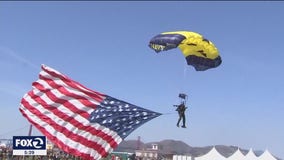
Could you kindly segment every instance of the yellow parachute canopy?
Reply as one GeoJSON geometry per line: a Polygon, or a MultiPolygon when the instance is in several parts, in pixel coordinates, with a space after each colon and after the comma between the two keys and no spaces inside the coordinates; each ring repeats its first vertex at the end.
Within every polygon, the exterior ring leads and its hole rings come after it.
{"type": "Polygon", "coordinates": [[[157,53],[179,47],[185,57],[188,65],[192,65],[197,71],[203,71],[212,68],[218,67],[222,62],[221,58],[219,54],[218,50],[212,42],[206,39],[201,35],[197,33],[188,31],[176,31],[172,32],[165,32],[157,35],[151,39],[149,43],[149,47],[153,49],[157,53]]]}

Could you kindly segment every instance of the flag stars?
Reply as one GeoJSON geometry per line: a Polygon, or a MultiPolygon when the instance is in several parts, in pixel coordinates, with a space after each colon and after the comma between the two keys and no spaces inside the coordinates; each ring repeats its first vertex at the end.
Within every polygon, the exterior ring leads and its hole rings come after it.
{"type": "Polygon", "coordinates": [[[155,118],[158,115],[152,114],[156,112],[153,112],[146,109],[142,108],[136,106],[107,96],[103,102],[92,112],[90,117],[90,121],[94,123],[97,123],[105,127],[109,128],[117,133],[123,139],[134,130],[147,121],[144,120],[155,118]]]}
{"type": "Polygon", "coordinates": [[[132,128],[131,124],[130,126],[127,126],[127,128],[131,129],[132,128]]]}

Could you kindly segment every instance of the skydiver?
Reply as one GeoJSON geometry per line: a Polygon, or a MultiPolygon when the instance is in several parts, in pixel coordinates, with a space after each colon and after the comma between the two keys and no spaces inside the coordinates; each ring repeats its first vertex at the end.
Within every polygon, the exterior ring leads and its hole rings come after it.
{"type": "Polygon", "coordinates": [[[177,127],[179,127],[179,124],[182,118],[182,123],[184,124],[180,127],[185,128],[186,128],[185,123],[186,119],[185,118],[185,110],[188,108],[186,107],[184,102],[183,102],[179,105],[174,105],[177,106],[176,112],[177,111],[179,115],[178,123],[177,121],[177,127]]]}

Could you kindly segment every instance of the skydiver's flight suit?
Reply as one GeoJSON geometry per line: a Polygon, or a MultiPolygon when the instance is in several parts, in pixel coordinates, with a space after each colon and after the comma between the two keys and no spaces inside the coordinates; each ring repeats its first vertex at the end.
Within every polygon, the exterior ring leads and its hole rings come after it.
{"type": "Polygon", "coordinates": [[[177,107],[176,111],[178,111],[179,117],[177,124],[177,127],[179,127],[179,124],[182,118],[182,124],[183,122],[182,128],[186,128],[185,123],[186,119],[185,118],[185,110],[188,108],[186,107],[185,106],[183,103],[181,104],[177,107]]]}

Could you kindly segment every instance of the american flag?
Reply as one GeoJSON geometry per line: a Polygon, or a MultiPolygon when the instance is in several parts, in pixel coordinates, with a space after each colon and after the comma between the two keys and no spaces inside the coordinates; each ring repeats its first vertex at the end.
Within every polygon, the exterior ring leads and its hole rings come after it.
{"type": "Polygon", "coordinates": [[[126,102],[89,89],[59,72],[45,65],[42,65],[42,70],[39,74],[39,79],[32,84],[32,90],[25,94],[21,101],[19,109],[23,116],[41,132],[53,143],[66,152],[85,159],[99,159],[106,156],[117,147],[119,143],[133,131],[143,124],[152,119],[161,115],[161,114],[126,102]]]}

